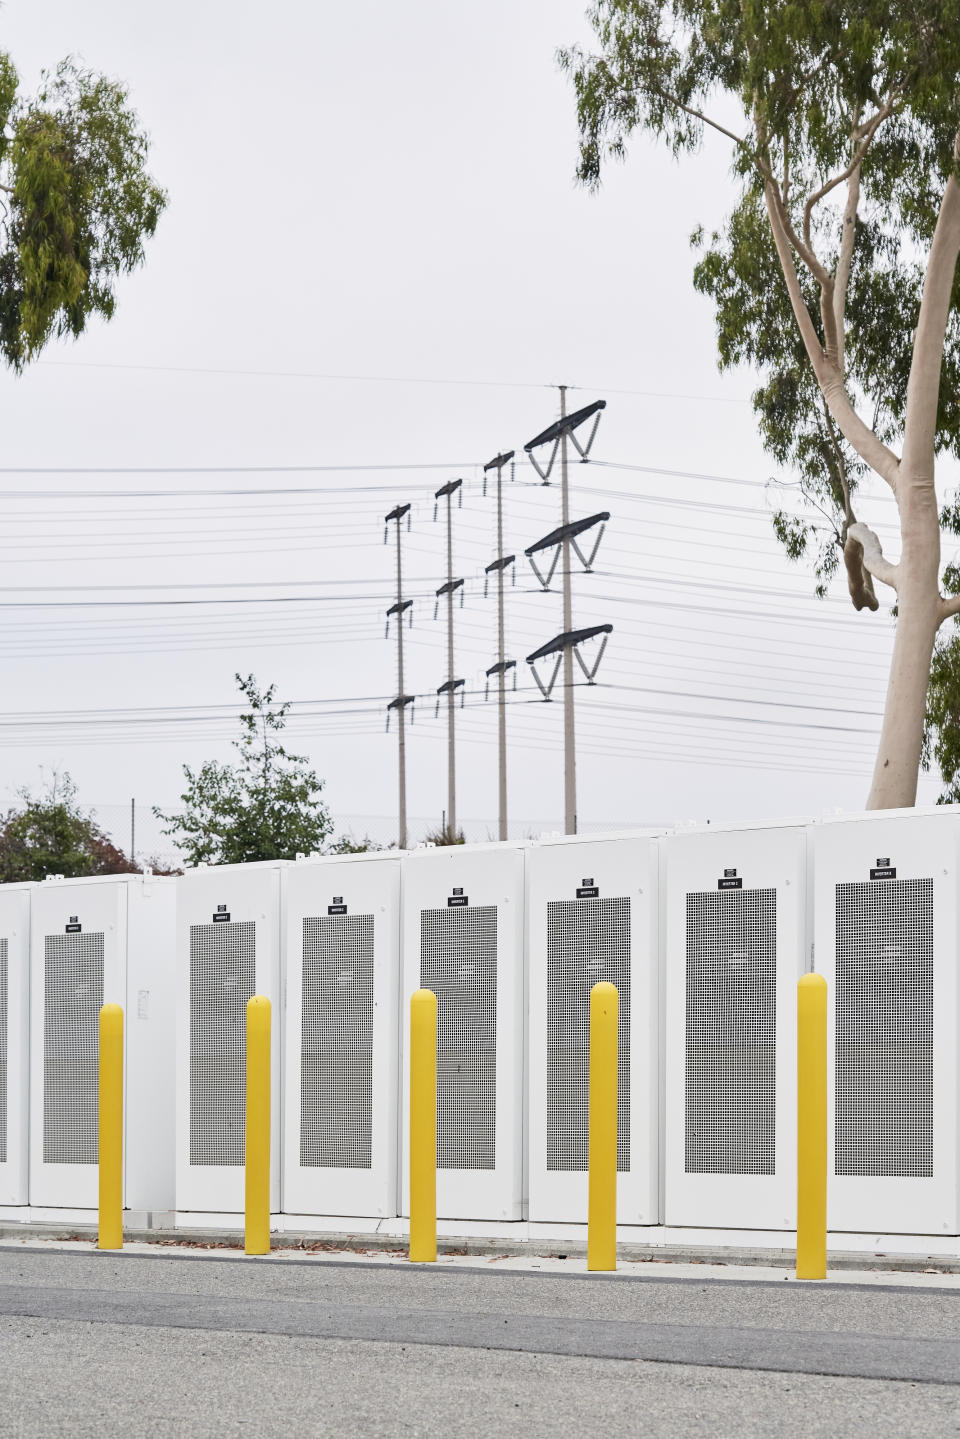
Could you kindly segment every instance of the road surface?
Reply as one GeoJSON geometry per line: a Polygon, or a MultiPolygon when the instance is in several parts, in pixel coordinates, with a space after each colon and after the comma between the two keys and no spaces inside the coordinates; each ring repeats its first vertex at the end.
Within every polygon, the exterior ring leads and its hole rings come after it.
{"type": "Polygon", "coordinates": [[[0,1248],[0,1431],[5,1439],[56,1436],[266,1436],[296,1434],[371,1436],[650,1436],[775,1436],[785,1439],[867,1434],[872,1439],[960,1435],[960,1288],[853,1282],[804,1285],[778,1278],[673,1277],[668,1266],[613,1276],[586,1276],[579,1262],[564,1272],[509,1271],[481,1258],[435,1267],[323,1258],[241,1260],[212,1254],[98,1254],[83,1244],[74,1252],[18,1245],[0,1248]]]}

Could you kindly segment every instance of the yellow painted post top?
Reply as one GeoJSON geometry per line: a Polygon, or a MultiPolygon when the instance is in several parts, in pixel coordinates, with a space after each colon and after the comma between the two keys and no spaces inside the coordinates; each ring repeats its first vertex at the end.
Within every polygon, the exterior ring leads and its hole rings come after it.
{"type": "Polygon", "coordinates": [[[253,1255],[270,1253],[271,1070],[271,1004],[268,998],[258,995],[250,997],[246,1006],[246,1041],[245,1194],[245,1253],[253,1255]]]}
{"type": "Polygon", "coordinates": [[[823,975],[810,973],[798,980],[797,1031],[798,1128],[797,1137],[797,1237],[796,1274],[798,1279],[818,1280],[826,1277],[828,1113],[827,1108],[827,982],[823,975]]]}
{"type": "Polygon", "coordinates": [[[437,998],[431,990],[420,989],[411,996],[410,1095],[410,1234],[409,1257],[412,1262],[434,1262],[436,1258],[437,1084],[437,998]]]}
{"type": "Polygon", "coordinates": [[[618,1098],[618,1021],[619,999],[617,988],[609,982],[599,982],[592,987],[590,997],[588,1176],[588,1245],[587,1266],[590,1271],[614,1270],[616,1266],[616,1201],[618,1098]]]}
{"type": "Polygon", "coordinates": [[[246,1005],[246,1012],[248,1023],[258,1021],[262,1024],[269,1024],[271,1012],[271,1002],[269,998],[259,995],[254,995],[249,998],[246,1005]]]}
{"type": "Polygon", "coordinates": [[[98,1248],[103,1249],[120,1249],[123,1245],[122,1195],[123,1189],[123,1009],[115,1003],[101,1006],[99,1018],[98,1133],[98,1248]]]}

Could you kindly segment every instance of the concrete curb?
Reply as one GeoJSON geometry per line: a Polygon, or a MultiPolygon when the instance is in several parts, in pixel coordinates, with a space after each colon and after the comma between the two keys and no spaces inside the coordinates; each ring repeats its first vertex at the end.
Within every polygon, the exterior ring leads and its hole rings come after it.
{"type": "MultiPolygon", "coordinates": [[[[655,1245],[620,1243],[616,1251],[624,1262],[646,1262],[794,1269],[794,1248],[764,1249],[731,1246],[655,1245]]],[[[438,1254],[484,1257],[577,1258],[586,1256],[586,1244],[580,1240],[560,1241],[534,1239],[523,1241],[462,1237],[438,1238],[438,1254]]],[[[271,1235],[272,1250],[323,1253],[406,1253],[404,1236],[298,1231],[271,1235]]],[[[960,1259],[951,1256],[860,1253],[834,1250],[829,1253],[830,1270],[960,1274],[960,1259]]],[[[159,1246],[237,1251],[243,1247],[242,1232],[193,1228],[172,1229],[129,1228],[123,1233],[127,1241],[159,1246]]],[[[97,1232],[95,1226],[22,1223],[0,1225],[0,1243],[18,1238],[64,1242],[94,1243],[97,1232]]]]}

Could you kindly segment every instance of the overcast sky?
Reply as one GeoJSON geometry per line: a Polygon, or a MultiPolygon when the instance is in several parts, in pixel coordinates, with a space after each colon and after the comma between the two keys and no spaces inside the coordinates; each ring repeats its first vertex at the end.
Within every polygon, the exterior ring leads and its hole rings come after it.
{"type": "MultiPolygon", "coordinates": [[[[729,157],[722,142],[679,164],[643,140],[594,197],[575,187],[576,131],[572,92],[554,62],[557,46],[589,38],[580,0],[318,4],[171,0],[159,9],[109,0],[5,0],[0,35],[28,88],[66,53],[123,80],[152,139],[152,169],[171,197],[142,271],[122,283],[115,321],[49,350],[24,378],[0,374],[0,599],[3,603],[0,799],[52,767],[66,768],[123,838],[119,807],[137,797],[143,848],[162,848],[146,809],[176,801],[182,763],[229,756],[235,671],[252,672],[301,705],[289,737],[324,777],[338,826],[390,837],[395,817],[396,745],[384,730],[386,698],[396,692],[395,649],[383,636],[393,580],[393,550],[383,548],[383,517],[398,501],[414,503],[405,557],[415,608],[406,689],[418,694],[408,788],[415,838],[446,804],[445,728],[430,697],[445,678],[444,625],[433,620],[433,592],[445,577],[442,526],[433,522],[433,489],[462,476],[464,507],[455,513],[455,570],[467,580],[457,623],[458,670],[472,693],[460,727],[458,809],[472,839],[496,825],[496,713],[482,698],[483,672],[495,658],[495,606],[482,598],[482,569],[495,556],[494,503],[482,493],[481,466],[499,450],[521,446],[558,415],[557,382],[571,384],[570,405],[608,399],[591,464],[574,469],[573,516],[611,511],[595,574],[574,579],[574,624],[615,624],[595,689],[577,691],[580,826],[789,815],[863,806],[878,731],[891,629],[888,614],[854,616],[842,588],[818,604],[806,573],[782,559],[772,538],[765,482],[774,471],[754,435],[748,374],[718,375],[709,304],[693,293],[688,237],[695,224],[718,225],[730,203],[729,157]]],[[[510,711],[512,826],[518,834],[560,826],[562,705],[538,703],[523,656],[562,629],[559,594],[541,595],[524,560],[508,597],[508,645],[522,684],[510,711]]],[[[559,494],[522,463],[507,494],[507,549],[521,551],[559,523],[559,494]]],[[[890,543],[891,503],[881,496],[865,515],[890,543]]]]}

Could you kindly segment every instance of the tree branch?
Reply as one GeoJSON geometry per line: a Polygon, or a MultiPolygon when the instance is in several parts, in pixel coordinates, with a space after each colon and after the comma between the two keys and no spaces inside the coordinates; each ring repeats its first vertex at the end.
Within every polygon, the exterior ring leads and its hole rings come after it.
{"type": "Polygon", "coordinates": [[[791,250],[788,226],[784,223],[781,212],[782,208],[775,182],[771,176],[765,184],[765,195],[769,217],[792,308],[808,355],[819,375],[819,366],[825,361],[823,350],[802,294],[791,250]]]}
{"type": "Polygon", "coordinates": [[[769,166],[758,164],[758,169],[765,180],[768,192],[768,209],[771,197],[777,210],[782,227],[792,247],[804,262],[823,290],[832,289],[833,281],[829,273],[820,261],[810,245],[796,233],[778,184],[774,178],[769,166]]]}
{"type": "Polygon", "coordinates": [[[850,526],[848,530],[848,538],[852,539],[862,547],[863,554],[862,559],[863,566],[872,576],[896,590],[899,588],[900,565],[885,559],[878,537],[865,523],[859,522],[850,526]]]}
{"type": "Polygon", "coordinates": [[[668,92],[654,85],[649,85],[645,87],[653,94],[730,139],[739,147],[752,153],[746,140],[726,128],[702,112],[690,107],[668,92]]]}
{"type": "Polygon", "coordinates": [[[940,596],[939,603],[939,624],[948,618],[960,614],[960,595],[949,597],[940,596]]]}
{"type": "Polygon", "coordinates": [[[852,506],[851,492],[846,473],[846,460],[837,433],[836,426],[821,391],[826,429],[837,467],[837,475],[842,494],[845,525],[847,528],[857,521],[852,506]]]}
{"type": "Polygon", "coordinates": [[[897,457],[866,425],[856,412],[846,393],[842,374],[825,353],[803,297],[788,237],[772,192],[776,186],[768,180],[765,190],[768,212],[780,263],[799,331],[825,400],[840,431],[865,462],[885,479],[895,494],[900,463],[897,457]]]}
{"type": "Polygon", "coordinates": [[[842,225],[840,250],[834,284],[833,303],[833,315],[836,338],[836,361],[838,369],[844,371],[845,339],[845,307],[856,232],[856,219],[859,201],[860,170],[859,163],[853,170],[848,179],[848,190],[842,225]]]}
{"type": "Polygon", "coordinates": [[[945,334],[960,243],[960,187],[952,174],[947,181],[930,249],[914,341],[907,393],[903,449],[904,463],[912,477],[933,481],[932,465],[939,399],[939,388],[945,334]]]}
{"type": "Polygon", "coordinates": [[[850,162],[844,171],[828,180],[805,201],[803,225],[804,238],[809,245],[812,212],[816,205],[837,186],[846,182],[860,166],[879,126],[891,113],[898,91],[893,91],[885,102],[869,121],[854,131],[854,138],[861,136],[861,141],[850,162]]]}

